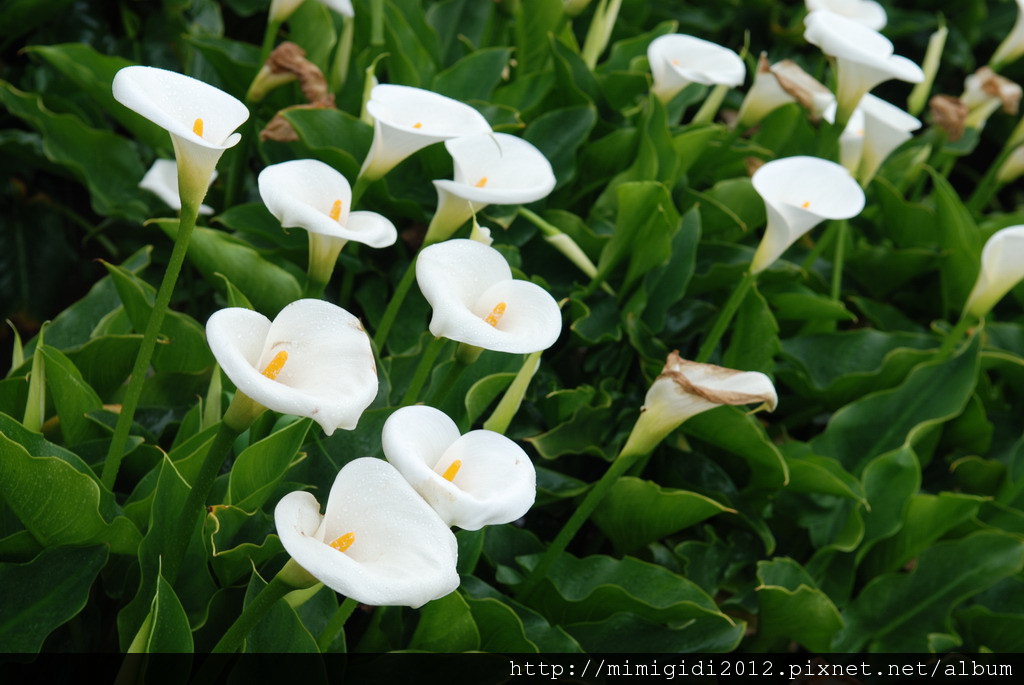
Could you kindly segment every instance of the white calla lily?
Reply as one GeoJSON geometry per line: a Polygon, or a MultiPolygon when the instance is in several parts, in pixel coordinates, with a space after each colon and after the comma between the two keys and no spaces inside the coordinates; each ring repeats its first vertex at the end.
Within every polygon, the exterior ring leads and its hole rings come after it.
{"type": "Polygon", "coordinates": [[[454,168],[454,180],[433,180],[438,196],[438,205],[425,239],[428,245],[445,239],[476,212],[491,204],[505,205],[530,203],[544,198],[555,188],[556,180],[550,162],[534,145],[518,137],[501,133],[492,133],[455,138],[447,141],[444,145],[453,158],[454,168]]]}
{"type": "MultiPolygon", "coordinates": [[[[273,23],[281,23],[288,19],[295,10],[302,4],[303,0],[272,0],[268,14],[269,20],[273,23]]],[[[341,15],[349,18],[354,17],[354,11],[351,0],[318,0],[325,6],[341,15]]]]}
{"type": "Polygon", "coordinates": [[[883,163],[894,150],[912,137],[912,132],[921,127],[921,122],[910,114],[869,93],[863,97],[840,138],[840,155],[842,165],[857,177],[862,186],[866,187],[883,163]]]}
{"type": "Polygon", "coordinates": [[[825,219],[847,219],[856,216],[864,207],[865,199],[863,191],[847,170],[838,164],[815,157],[797,156],[772,161],[761,166],[752,177],[753,186],[765,202],[767,217],[767,228],[749,269],[754,275],[770,266],[795,241],[825,219]]]}
{"type": "Polygon", "coordinates": [[[1020,58],[1024,53],[1024,0],[1017,0],[1018,14],[1014,24],[1010,32],[997,48],[990,60],[990,64],[993,69],[998,69],[1020,58]]]}
{"type": "Polygon", "coordinates": [[[805,0],[806,7],[809,13],[821,10],[835,13],[857,22],[875,31],[881,31],[887,23],[887,16],[883,7],[873,0],[805,0]]]}
{"type": "Polygon", "coordinates": [[[310,245],[310,275],[317,283],[325,283],[329,280],[339,253],[346,243],[351,240],[376,248],[392,245],[397,239],[397,232],[392,222],[378,213],[366,211],[351,211],[352,199],[351,187],[343,175],[328,165],[317,160],[304,159],[285,162],[269,166],[260,173],[258,180],[260,195],[269,210],[285,228],[298,227],[308,230],[310,245]]]}
{"type": "Polygon", "coordinates": [[[814,11],[805,18],[805,39],[836,60],[837,64],[837,92],[838,110],[836,120],[841,124],[845,124],[865,93],[884,81],[897,79],[912,83],[922,82],[925,75],[919,66],[907,58],[895,55],[892,43],[883,35],[847,17],[827,11],[814,11]]]}
{"type": "Polygon", "coordinates": [[[501,253],[493,248],[473,240],[457,239],[426,247],[416,260],[416,278],[421,290],[433,309],[429,329],[434,336],[447,338],[485,349],[513,353],[528,353],[548,348],[556,341],[561,331],[561,315],[557,303],[542,287],[528,281],[513,280],[510,267],[501,253]]]}
{"type": "Polygon", "coordinates": [[[282,498],[275,509],[275,523],[282,545],[299,565],[315,578],[334,590],[361,603],[373,605],[393,605],[417,607],[448,594],[458,588],[457,543],[451,531],[393,466],[380,459],[360,458],[348,463],[336,476],[322,517],[318,501],[309,492],[293,492],[282,498]]]}
{"type": "Polygon", "coordinates": [[[382,84],[374,86],[365,109],[374,122],[374,138],[359,175],[370,181],[380,178],[408,156],[429,145],[461,136],[490,133],[491,126],[480,113],[469,105],[427,90],[402,85],[382,84]]]}
{"type": "Polygon", "coordinates": [[[814,121],[820,120],[829,106],[834,106],[835,97],[826,87],[811,76],[792,60],[785,60],[769,65],[766,55],[761,53],[753,83],[746,95],[737,116],[738,125],[744,128],[754,126],[775,109],[791,102],[797,102],[806,110],[814,121]]]}
{"type": "Polygon", "coordinates": [[[722,405],[743,405],[757,403],[772,411],[776,408],[778,400],[775,388],[769,377],[759,372],[746,372],[684,359],[674,350],[668,357],[661,373],[648,390],[640,417],[623,449],[623,453],[645,454],[651,451],[663,438],[689,418],[722,405]]]}
{"type": "Polygon", "coordinates": [[[996,178],[996,182],[1000,184],[1005,184],[1013,181],[1024,175],[1024,145],[1018,145],[1007,157],[997,171],[996,178]]]}
{"type": "Polygon", "coordinates": [[[382,443],[385,456],[447,524],[470,530],[476,530],[486,525],[509,523],[522,517],[534,503],[536,492],[536,474],[533,464],[521,447],[507,437],[489,430],[477,430],[461,435],[457,426],[446,414],[433,407],[418,405],[405,407],[394,412],[383,425],[382,443]]]}
{"type": "Polygon", "coordinates": [[[1001,107],[1008,114],[1014,115],[1018,113],[1020,101],[1024,92],[1019,84],[996,73],[988,67],[982,67],[965,78],[965,89],[960,101],[969,109],[965,127],[982,129],[991,115],[1001,107]]]}
{"type": "Polygon", "coordinates": [[[647,53],[653,79],[652,92],[663,102],[667,102],[691,83],[735,87],[744,83],[746,68],[741,58],[733,51],[714,43],[692,36],[680,34],[670,34],[657,37],[650,43],[647,53]]]}
{"type": "MultiPolygon", "coordinates": [[[[178,185],[178,171],[175,160],[156,159],[139,184],[140,187],[153,193],[168,206],[175,210],[181,210],[181,202],[178,185]]],[[[213,209],[203,203],[199,209],[199,215],[209,215],[213,213],[213,209]]],[[[214,171],[210,180],[211,184],[216,178],[218,172],[214,171]]]]}
{"type": "Polygon", "coordinates": [[[260,313],[241,308],[222,309],[211,316],[206,326],[208,343],[220,366],[242,394],[261,406],[283,413],[308,417],[320,424],[328,436],[337,428],[354,429],[362,413],[377,395],[378,382],[375,364],[368,336],[357,318],[343,309],[321,300],[306,299],[293,302],[284,308],[272,322],[260,313]]]}
{"type": "Polygon", "coordinates": [[[990,237],[983,248],[981,258],[981,268],[976,282],[964,306],[964,312],[979,318],[985,316],[1005,294],[1024,278],[1024,226],[1018,225],[999,230],[990,237]]]}
{"type": "Polygon", "coordinates": [[[183,201],[199,205],[207,192],[216,165],[225,150],[235,145],[240,139],[240,134],[233,132],[249,117],[249,111],[239,100],[216,88],[198,80],[175,72],[144,66],[130,66],[119,70],[112,81],[113,96],[122,104],[167,130],[171,137],[178,165],[179,183],[183,201]]]}

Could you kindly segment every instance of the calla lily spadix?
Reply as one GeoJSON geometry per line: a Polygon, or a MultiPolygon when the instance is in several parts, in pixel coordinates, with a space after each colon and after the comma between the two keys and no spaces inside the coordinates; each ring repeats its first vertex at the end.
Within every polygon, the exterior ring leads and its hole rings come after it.
{"type": "Polygon", "coordinates": [[[507,437],[489,430],[477,430],[461,435],[457,426],[446,414],[433,407],[418,405],[401,408],[393,413],[383,425],[382,443],[385,456],[447,524],[470,530],[476,530],[486,525],[509,523],[522,517],[534,503],[536,492],[536,476],[533,464],[521,447],[507,437]]]}
{"type": "Polygon", "coordinates": [[[171,137],[178,165],[179,185],[184,201],[199,204],[205,196],[215,167],[223,152],[240,141],[240,135],[234,132],[249,116],[248,110],[239,100],[216,88],[198,80],[175,72],[144,66],[129,66],[118,71],[113,80],[112,88],[114,97],[122,104],[167,130],[171,137]]]}
{"type": "Polygon", "coordinates": [[[652,92],[663,102],[667,102],[691,83],[736,87],[743,83],[746,73],[746,68],[741,58],[733,51],[714,43],[692,36],[680,34],[658,36],[650,43],[647,53],[653,79],[652,92]]]}
{"type": "Polygon", "coordinates": [[[1010,32],[997,48],[990,60],[990,66],[997,70],[1021,57],[1024,53],[1024,0],[1017,0],[1018,14],[1014,24],[1010,32]]]}
{"type": "Polygon", "coordinates": [[[897,148],[912,137],[912,132],[922,127],[920,121],[901,109],[869,93],[864,96],[840,138],[842,164],[858,178],[862,186],[866,186],[889,155],[897,148]]]}
{"type": "Polygon", "coordinates": [[[864,207],[865,199],[863,191],[847,170],[838,164],[815,157],[797,156],[767,162],[755,172],[752,178],[754,188],[764,200],[767,214],[767,228],[749,269],[754,275],[770,266],[795,241],[825,219],[847,219],[856,216],[864,207]]]}
{"type": "Polygon", "coordinates": [[[531,282],[513,279],[510,268],[504,257],[495,249],[473,240],[457,239],[424,248],[416,262],[416,278],[422,292],[434,311],[428,328],[435,337],[444,337],[484,349],[513,353],[528,353],[549,348],[557,339],[561,330],[561,315],[557,303],[543,288],[531,282]]]}
{"type": "Polygon", "coordinates": [[[550,162],[534,145],[518,137],[500,132],[455,138],[445,142],[445,147],[452,156],[454,165],[454,180],[433,180],[438,196],[438,205],[425,238],[426,245],[446,239],[461,225],[475,213],[490,204],[506,205],[530,203],[544,198],[554,189],[556,181],[550,162]]]}
{"type": "Polygon", "coordinates": [[[293,492],[282,498],[275,509],[275,524],[282,544],[295,561],[312,576],[334,590],[361,603],[373,605],[393,605],[417,607],[448,594],[458,587],[456,539],[450,530],[393,466],[379,458],[360,458],[346,464],[338,474],[331,489],[323,515],[316,499],[309,492],[293,492]]]}
{"type": "Polygon", "coordinates": [[[325,283],[329,280],[339,253],[346,243],[351,240],[376,248],[388,247],[397,240],[397,232],[392,222],[378,213],[366,211],[351,211],[352,199],[351,187],[343,175],[328,165],[317,160],[306,159],[284,162],[267,167],[259,174],[258,183],[261,197],[269,210],[285,228],[298,227],[308,230],[310,245],[310,274],[318,283],[325,283]]]}
{"type": "Polygon", "coordinates": [[[825,54],[835,58],[837,65],[837,92],[838,110],[836,118],[838,123],[845,124],[863,95],[882,82],[897,79],[912,83],[922,82],[925,74],[918,65],[904,57],[895,55],[892,43],[883,35],[853,20],[832,12],[816,11],[810,13],[805,19],[806,28],[804,36],[807,41],[819,47],[825,54]]]}
{"type": "Polygon", "coordinates": [[[809,12],[822,10],[835,13],[857,22],[875,31],[881,31],[887,23],[887,16],[883,7],[873,0],[805,0],[806,7],[809,12]]]}
{"type": "Polygon", "coordinates": [[[469,105],[427,90],[402,85],[382,84],[374,87],[365,109],[374,121],[374,135],[371,147],[359,175],[371,181],[378,179],[410,155],[429,145],[460,136],[468,136],[491,132],[491,126],[480,113],[469,105]]]}
{"type": "Polygon", "coordinates": [[[776,408],[778,400],[775,388],[769,377],[759,372],[745,372],[684,359],[674,350],[668,357],[661,373],[648,390],[640,417],[623,449],[623,453],[644,454],[651,451],[663,438],[689,418],[705,411],[724,405],[736,405],[759,404],[772,411],[776,408]]]}
{"type": "Polygon", "coordinates": [[[981,258],[981,268],[976,282],[964,306],[964,313],[980,318],[986,315],[1005,294],[1024,278],[1024,226],[1018,225],[999,230],[990,237],[983,248],[981,258]]]}
{"type": "MultiPolygon", "coordinates": [[[[181,201],[178,186],[178,171],[175,160],[156,159],[139,184],[140,187],[153,193],[168,206],[175,210],[181,210],[181,201]]],[[[199,215],[211,215],[214,209],[204,204],[199,206],[199,215]]],[[[210,178],[211,184],[216,178],[218,172],[214,171],[210,178]]]]}
{"type": "MultiPolygon", "coordinates": [[[[222,309],[211,316],[206,327],[208,343],[220,366],[242,394],[261,406],[282,413],[308,417],[320,424],[328,437],[337,428],[354,429],[362,413],[376,396],[378,387],[377,373],[369,339],[358,319],[343,309],[321,300],[306,299],[293,302],[284,308],[272,322],[260,313],[241,308],[222,309]]],[[[224,420],[231,418],[231,409],[224,420]]]]}

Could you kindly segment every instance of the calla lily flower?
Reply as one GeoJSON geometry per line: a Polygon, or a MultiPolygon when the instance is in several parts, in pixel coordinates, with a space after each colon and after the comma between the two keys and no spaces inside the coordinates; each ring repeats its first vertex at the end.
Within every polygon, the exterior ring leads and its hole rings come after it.
{"type": "Polygon", "coordinates": [[[1022,87],[1011,80],[997,74],[988,67],[982,67],[965,79],[965,90],[960,99],[969,110],[965,125],[971,128],[982,129],[990,116],[1001,107],[1006,114],[1017,115],[1022,94],[1022,87]]]}
{"type": "Polygon", "coordinates": [[[887,157],[897,148],[912,137],[912,132],[921,127],[919,120],[895,106],[871,94],[865,94],[840,138],[842,164],[861,181],[865,188],[887,157]]]}
{"type": "Polygon", "coordinates": [[[218,89],[203,82],[175,72],[144,66],[129,66],[118,71],[113,80],[112,88],[114,97],[122,104],[167,130],[171,137],[178,165],[179,183],[183,201],[199,205],[207,192],[214,170],[224,150],[233,146],[240,140],[240,135],[234,132],[249,116],[248,110],[240,101],[218,89]]]}
{"type": "Polygon", "coordinates": [[[447,338],[485,349],[513,353],[528,353],[549,348],[557,339],[561,330],[561,315],[557,303],[543,288],[531,282],[512,279],[511,269],[502,254],[493,248],[472,240],[458,239],[426,247],[416,260],[416,278],[421,290],[434,310],[428,329],[434,336],[447,338]]]}
{"type": "Polygon", "coordinates": [[[1017,18],[1010,32],[999,45],[991,58],[990,63],[993,69],[998,69],[1020,58],[1024,53],[1024,0],[1017,0],[1018,10],[1017,18]]]}
{"type": "Polygon", "coordinates": [[[667,102],[691,83],[735,87],[741,85],[745,79],[746,69],[742,59],[733,51],[714,43],[692,36],[680,34],[671,34],[657,37],[648,46],[648,57],[653,79],[652,92],[663,102],[667,102]]]}
{"type": "Polygon", "coordinates": [[[306,299],[293,302],[284,308],[272,322],[260,313],[241,308],[223,309],[213,314],[207,324],[207,339],[216,360],[241,393],[259,405],[283,413],[308,417],[320,424],[328,436],[337,428],[354,429],[362,413],[376,396],[378,387],[376,368],[368,337],[358,319],[343,309],[321,300],[306,299]]]}
{"type": "Polygon", "coordinates": [[[834,105],[835,98],[831,91],[811,76],[792,60],[783,60],[771,66],[763,52],[759,58],[758,67],[753,82],[744,99],[737,118],[738,124],[745,129],[754,126],[775,109],[791,102],[797,102],[806,110],[814,121],[819,120],[830,105],[834,105]]]}
{"type": "Polygon", "coordinates": [[[674,350],[668,357],[661,373],[648,390],[640,416],[622,453],[643,454],[649,452],[666,436],[688,419],[702,412],[724,405],[743,405],[757,403],[772,411],[777,407],[778,398],[773,383],[765,374],[758,372],[745,372],[684,359],[674,350]]]}
{"type": "Polygon", "coordinates": [[[885,36],[853,20],[832,12],[816,11],[810,13],[805,19],[806,30],[804,34],[805,39],[836,60],[838,77],[837,90],[838,110],[836,118],[838,123],[845,124],[865,93],[884,81],[895,79],[916,83],[923,81],[924,73],[919,66],[907,58],[893,54],[893,45],[885,36]]]}
{"type": "Polygon", "coordinates": [[[444,143],[454,162],[454,180],[433,180],[438,196],[437,208],[424,241],[429,244],[445,240],[472,215],[490,204],[508,205],[530,203],[544,198],[554,189],[556,181],[550,162],[535,146],[518,137],[501,133],[492,133],[455,138],[444,143]]]}
{"type": "Polygon", "coordinates": [[[382,84],[374,87],[365,109],[374,121],[374,136],[371,147],[360,171],[360,176],[372,181],[381,177],[410,155],[429,145],[460,136],[490,133],[491,127],[481,114],[469,105],[427,90],[401,85],[382,84]]]}
{"type": "Polygon", "coordinates": [[[1024,278],[1024,226],[1018,225],[1002,229],[994,233],[986,243],[982,251],[980,274],[965,304],[964,312],[979,318],[985,316],[1005,294],[1024,278]]]}
{"type": "MultiPolygon", "coordinates": [[[[159,199],[172,209],[180,212],[181,202],[178,185],[178,172],[177,165],[174,160],[156,159],[139,184],[139,187],[154,193],[159,199]]],[[[211,215],[214,209],[204,204],[199,207],[199,215],[211,215]]],[[[210,180],[211,184],[216,178],[218,172],[214,171],[210,180]]]]}
{"type": "Polygon", "coordinates": [[[875,31],[881,31],[887,23],[887,16],[883,7],[873,0],[805,0],[806,7],[809,13],[821,10],[835,13],[857,22],[875,31]]]}
{"type": "Polygon", "coordinates": [[[343,175],[325,163],[315,160],[306,159],[285,162],[267,167],[260,174],[258,180],[260,195],[269,210],[285,228],[298,227],[308,230],[310,245],[310,275],[319,283],[325,283],[329,280],[339,253],[346,243],[351,240],[377,248],[389,246],[397,240],[397,232],[392,222],[378,213],[366,211],[351,211],[351,187],[343,175]]]}
{"type": "Polygon", "coordinates": [[[799,238],[825,219],[846,219],[858,215],[864,206],[865,199],[863,191],[847,170],[838,164],[815,157],[797,156],[769,162],[760,167],[752,177],[753,186],[765,202],[767,217],[766,231],[752,261],[750,271],[755,274],[767,268],[777,259],[799,238]]]}
{"type": "Polygon", "coordinates": [[[275,523],[282,545],[299,565],[315,578],[334,590],[361,603],[373,605],[395,605],[417,607],[448,594],[458,587],[456,539],[450,530],[393,466],[382,460],[371,458],[360,458],[348,463],[337,475],[322,516],[318,501],[309,492],[293,492],[282,498],[275,509],[275,523]]]}
{"type": "MultiPolygon", "coordinates": [[[[276,23],[281,23],[288,19],[301,4],[304,0],[272,0],[268,16],[271,22],[276,23]]],[[[337,13],[350,18],[354,16],[354,10],[350,0],[318,0],[324,5],[337,13]]]]}
{"type": "Polygon", "coordinates": [[[383,451],[388,460],[433,508],[445,523],[469,530],[476,530],[486,525],[509,523],[522,517],[534,503],[536,492],[536,476],[533,464],[521,447],[507,437],[489,430],[477,430],[461,435],[457,426],[446,414],[433,407],[418,405],[405,407],[394,412],[384,424],[382,436],[383,451]]]}
{"type": "Polygon", "coordinates": [[[996,182],[1002,185],[1013,181],[1024,175],[1024,146],[1018,145],[1007,157],[997,171],[996,178],[996,182]]]}

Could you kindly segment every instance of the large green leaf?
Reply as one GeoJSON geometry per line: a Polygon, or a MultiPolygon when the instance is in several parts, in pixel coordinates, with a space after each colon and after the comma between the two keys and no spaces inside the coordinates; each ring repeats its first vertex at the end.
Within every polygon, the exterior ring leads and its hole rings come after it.
{"type": "Polygon", "coordinates": [[[475,599],[471,597],[465,597],[464,599],[469,608],[479,633],[481,651],[492,653],[535,653],[539,651],[538,646],[527,638],[523,620],[506,604],[494,598],[475,599]]]}
{"type": "Polygon", "coordinates": [[[777,558],[770,561],[760,561],[757,566],[757,597],[759,606],[757,639],[761,648],[792,640],[812,651],[821,652],[828,651],[833,636],[842,626],[842,620],[836,607],[828,596],[818,588],[804,568],[791,558],[777,558]]]}
{"type": "MultiPolygon", "coordinates": [[[[664,653],[723,653],[735,650],[743,636],[745,627],[742,621],[733,621],[724,617],[705,617],[671,626],[659,624],[644,617],[626,613],[618,613],[603,620],[578,622],[567,625],[566,629],[588,652],[607,653],[647,652],[664,653]]],[[[610,659],[599,676],[636,675],[639,664],[613,664],[610,659]]]]}
{"type": "Polygon", "coordinates": [[[750,470],[749,487],[755,489],[775,489],[789,482],[788,466],[780,451],[766,434],[763,427],[756,418],[736,407],[722,406],[689,418],[682,426],[683,432],[739,457],[746,462],[750,470]]]}
{"type": "Polygon", "coordinates": [[[0,563],[0,606],[4,607],[0,615],[0,641],[6,652],[38,652],[47,636],[55,629],[75,616],[86,606],[94,580],[106,563],[107,549],[103,546],[71,548],[53,548],[45,550],[30,562],[23,564],[0,563]]]}
{"type": "Polygon", "coordinates": [[[284,116],[292,125],[303,143],[317,159],[333,166],[353,183],[359,171],[361,161],[366,155],[372,140],[372,127],[347,113],[332,109],[293,109],[285,112],[284,116]]]}
{"type": "Polygon", "coordinates": [[[160,574],[150,612],[128,651],[132,653],[184,653],[191,654],[193,650],[193,642],[189,621],[181,604],[169,583],[160,574]]]}
{"type": "Polygon", "coordinates": [[[46,383],[60,419],[60,427],[66,444],[75,445],[88,440],[104,437],[106,433],[95,423],[86,418],[87,413],[102,409],[102,402],[94,390],[86,383],[81,374],[69,358],[58,350],[44,344],[40,349],[46,366],[46,383]]]}
{"type": "Polygon", "coordinates": [[[538,148],[551,163],[557,180],[557,187],[565,185],[576,175],[576,159],[577,151],[586,140],[597,121],[597,115],[593,106],[581,105],[551,110],[533,120],[523,134],[523,138],[538,148]]]}
{"type": "Polygon", "coordinates": [[[433,91],[457,100],[467,101],[471,100],[488,101],[494,89],[501,81],[503,72],[508,66],[510,52],[508,48],[495,47],[478,50],[465,56],[448,69],[437,74],[433,83],[433,91]]]}
{"type": "Polygon", "coordinates": [[[228,503],[250,512],[258,509],[265,503],[290,467],[295,463],[298,450],[304,442],[311,423],[310,419],[301,419],[248,447],[235,460],[230,474],[228,488],[228,503]]]}
{"type": "MultiPolygon", "coordinates": [[[[285,601],[278,600],[269,608],[263,618],[246,637],[243,651],[247,653],[318,653],[319,651],[314,637],[304,625],[294,609],[285,601]]],[[[249,605],[268,584],[254,571],[245,595],[245,604],[249,605]]]]}
{"type": "Polygon", "coordinates": [[[944,253],[940,269],[944,312],[958,312],[975,282],[980,266],[981,241],[979,232],[970,213],[945,177],[928,167],[933,183],[940,243],[944,253]]]}
{"type": "Polygon", "coordinates": [[[453,592],[443,597],[429,602],[422,608],[419,622],[409,644],[411,649],[439,652],[461,652],[478,650],[481,643],[481,636],[466,600],[457,592],[453,592]]]}

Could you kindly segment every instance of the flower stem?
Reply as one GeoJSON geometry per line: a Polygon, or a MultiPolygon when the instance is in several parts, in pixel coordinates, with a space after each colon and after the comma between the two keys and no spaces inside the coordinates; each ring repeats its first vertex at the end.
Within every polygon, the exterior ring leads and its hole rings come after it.
{"type": "Polygon", "coordinates": [[[193,533],[199,514],[205,511],[205,502],[210,489],[234,441],[241,431],[229,425],[229,422],[222,421],[203,459],[202,464],[176,522],[163,554],[164,562],[163,574],[169,583],[173,584],[176,578],[193,533]]]}
{"type": "Polygon", "coordinates": [[[245,638],[262,619],[269,609],[278,601],[295,588],[282,579],[279,573],[267,584],[245,608],[242,613],[229,628],[213,648],[210,653],[233,653],[237,652],[245,638]]]}
{"type": "Polygon", "coordinates": [[[198,214],[201,199],[192,200],[182,197],[183,204],[174,246],[145,329],[142,340],[125,394],[115,430],[102,471],[101,480],[108,489],[113,490],[146,376],[155,347],[156,340],[166,313],[174,288],[186,255],[189,242],[198,214]]]}
{"type": "Polygon", "coordinates": [[[695,361],[705,363],[710,359],[715,350],[718,343],[749,290],[756,280],[756,275],[747,270],[740,282],[732,292],[719,314],[712,328],[699,350],[695,361]]]}
{"type": "Polygon", "coordinates": [[[940,358],[952,352],[971,326],[978,323],[977,317],[967,314],[963,314],[955,326],[946,335],[937,353],[940,358]]]}
{"type": "Polygon", "coordinates": [[[592,487],[544,553],[539,561],[516,591],[516,598],[525,601],[531,594],[557,558],[565,549],[617,480],[640,458],[644,456],[643,452],[628,452],[624,449],[612,463],[598,482],[592,487]]]}
{"type": "Polygon", "coordinates": [[[831,284],[831,299],[838,301],[840,298],[842,283],[842,273],[844,261],[846,239],[848,232],[848,222],[845,220],[840,220],[836,222],[835,248],[831,284]]]}
{"type": "Polygon", "coordinates": [[[504,434],[518,410],[531,380],[538,369],[542,351],[535,351],[527,356],[520,369],[490,417],[483,424],[483,429],[504,434]]]}
{"type": "Polygon", "coordinates": [[[378,328],[373,338],[374,346],[383,354],[384,345],[401,307],[415,279],[415,271],[416,259],[414,258],[408,267],[386,308],[378,328]]]}
{"type": "Polygon", "coordinates": [[[321,653],[324,653],[330,646],[344,627],[347,620],[358,606],[358,602],[348,596],[333,614],[317,640],[317,645],[321,653]]]}
{"type": "Polygon", "coordinates": [[[401,400],[400,406],[406,406],[415,403],[433,367],[434,362],[447,341],[446,338],[436,337],[428,344],[421,356],[412,380],[401,400]]]}
{"type": "Polygon", "coordinates": [[[711,91],[698,111],[692,119],[691,124],[698,125],[711,123],[714,119],[729,89],[729,86],[721,85],[716,85],[711,91]]]}

